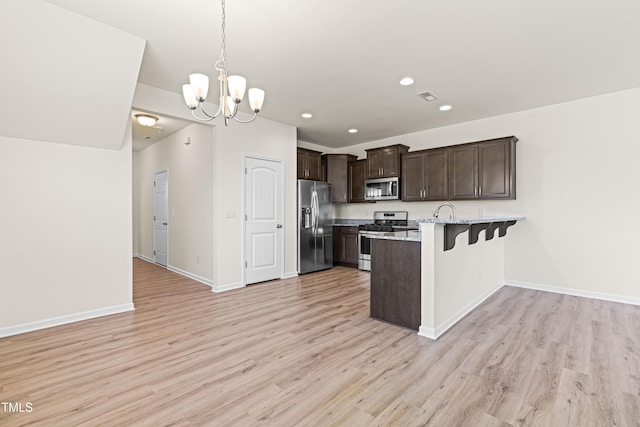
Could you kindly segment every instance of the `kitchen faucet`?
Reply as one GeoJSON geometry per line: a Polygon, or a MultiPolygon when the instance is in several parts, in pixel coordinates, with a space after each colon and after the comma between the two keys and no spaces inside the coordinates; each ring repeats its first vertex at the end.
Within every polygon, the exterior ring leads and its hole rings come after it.
{"type": "Polygon", "coordinates": [[[452,214],[453,215],[449,217],[454,220],[456,216],[455,212],[455,208],[453,204],[449,203],[443,203],[439,205],[433,214],[434,219],[439,217],[439,211],[443,206],[447,206],[451,208],[452,214]]]}

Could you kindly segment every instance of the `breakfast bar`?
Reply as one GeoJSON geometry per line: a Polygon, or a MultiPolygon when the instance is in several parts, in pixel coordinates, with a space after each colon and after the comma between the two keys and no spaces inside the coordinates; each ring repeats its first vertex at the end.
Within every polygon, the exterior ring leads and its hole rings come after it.
{"type": "Polygon", "coordinates": [[[417,330],[420,335],[433,339],[437,338],[504,285],[504,239],[509,228],[526,217],[520,216],[485,216],[481,217],[448,219],[440,218],[418,220],[419,231],[401,231],[388,235],[373,236],[372,244],[371,295],[371,317],[417,330]]]}

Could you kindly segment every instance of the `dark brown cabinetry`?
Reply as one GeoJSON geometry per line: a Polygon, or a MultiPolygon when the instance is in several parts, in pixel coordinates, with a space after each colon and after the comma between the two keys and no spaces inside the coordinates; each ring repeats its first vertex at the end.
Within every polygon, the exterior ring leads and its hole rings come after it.
{"type": "Polygon", "coordinates": [[[364,184],[366,173],[366,159],[351,161],[349,164],[349,203],[361,202],[365,202],[365,196],[364,198],[365,190],[364,184]]]}
{"type": "Polygon", "coordinates": [[[515,145],[518,140],[515,136],[508,137],[413,152],[402,155],[402,166],[401,193],[403,201],[469,200],[478,199],[516,199],[516,180],[515,145]]]}
{"type": "Polygon", "coordinates": [[[506,137],[450,147],[449,180],[449,195],[451,200],[476,199],[516,199],[516,168],[515,145],[518,140],[515,136],[506,137]]]}
{"type": "Polygon", "coordinates": [[[377,239],[371,239],[370,308],[371,317],[416,330],[420,327],[421,320],[421,242],[377,239]]]}
{"type": "Polygon", "coordinates": [[[366,162],[366,178],[400,177],[401,165],[400,156],[404,153],[408,152],[409,147],[398,144],[396,145],[366,150],[367,154],[366,162]]]}
{"type": "Polygon", "coordinates": [[[473,199],[478,198],[478,144],[464,145],[449,147],[449,199],[456,200],[473,199]]]}
{"type": "Polygon", "coordinates": [[[357,268],[358,262],[358,226],[333,226],[333,247],[334,265],[342,265],[357,268]]]}
{"type": "Polygon", "coordinates": [[[516,199],[515,172],[515,144],[518,139],[512,138],[507,138],[479,144],[478,160],[479,176],[478,184],[479,190],[479,197],[485,199],[498,199],[502,198],[509,199],[516,199]]]}
{"type": "Polygon", "coordinates": [[[347,154],[328,154],[322,156],[322,160],[326,163],[326,180],[331,186],[331,199],[333,203],[347,203],[349,200],[349,163],[356,160],[358,157],[347,154]]]}
{"type": "Polygon", "coordinates": [[[322,180],[323,175],[321,157],[321,152],[311,150],[302,148],[297,148],[297,179],[322,180]]]}
{"type": "Polygon", "coordinates": [[[433,149],[413,152],[402,155],[402,176],[401,183],[402,191],[401,198],[405,201],[417,201],[446,200],[448,197],[448,149],[433,149]]]}

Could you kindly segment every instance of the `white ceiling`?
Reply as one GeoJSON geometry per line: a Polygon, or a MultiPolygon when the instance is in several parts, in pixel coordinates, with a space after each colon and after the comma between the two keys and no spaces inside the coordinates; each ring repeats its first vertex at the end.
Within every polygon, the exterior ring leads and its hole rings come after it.
{"type": "MultiPolygon", "coordinates": [[[[332,147],[339,147],[403,134],[640,86],[640,2],[636,0],[482,0],[403,0],[399,1],[345,0],[227,0],[227,63],[231,73],[245,75],[249,85],[263,88],[267,95],[261,116],[298,127],[299,139],[332,147]],[[440,98],[429,104],[415,95],[428,89],[440,98]],[[406,75],[415,78],[414,86],[403,87],[397,82],[406,75]],[[438,106],[445,103],[454,106],[450,112],[439,112],[438,106]],[[306,120],[299,115],[309,111],[315,116],[306,120]],[[360,130],[356,135],[346,133],[352,127],[360,130]]],[[[79,0],[48,0],[53,3],[147,40],[139,82],[178,93],[191,72],[204,72],[214,78],[213,65],[220,52],[220,3],[215,0],[160,1],[156,0],[113,0],[106,2],[79,0]]]]}
{"type": "Polygon", "coordinates": [[[170,117],[153,114],[159,119],[154,126],[150,127],[140,125],[135,118],[135,114],[152,114],[142,111],[136,110],[132,110],[132,150],[136,152],[142,150],[193,123],[187,121],[170,117]]]}

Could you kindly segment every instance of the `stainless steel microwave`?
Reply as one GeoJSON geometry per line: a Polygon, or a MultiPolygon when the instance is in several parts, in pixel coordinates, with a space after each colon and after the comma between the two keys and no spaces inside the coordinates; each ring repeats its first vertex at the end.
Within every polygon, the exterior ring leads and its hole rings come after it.
{"type": "Polygon", "coordinates": [[[383,178],[369,179],[365,180],[365,200],[371,201],[384,200],[395,200],[399,199],[399,177],[391,177],[389,178],[383,178]]]}

